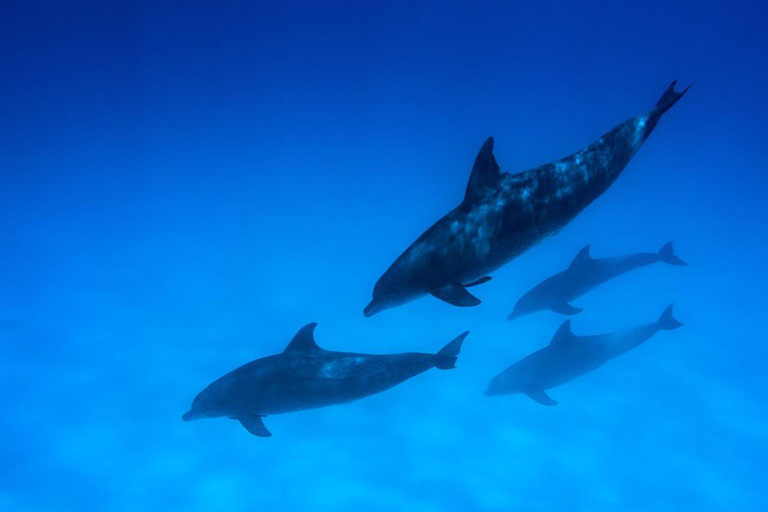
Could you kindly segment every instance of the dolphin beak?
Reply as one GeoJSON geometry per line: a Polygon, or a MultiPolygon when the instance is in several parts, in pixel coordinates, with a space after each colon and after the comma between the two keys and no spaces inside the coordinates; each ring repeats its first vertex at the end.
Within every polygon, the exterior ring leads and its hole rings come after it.
{"type": "Polygon", "coordinates": [[[364,309],[363,313],[365,317],[370,317],[383,310],[384,308],[378,304],[373,299],[364,309]]]}
{"type": "Polygon", "coordinates": [[[189,410],[182,416],[182,420],[186,422],[191,421],[198,418],[197,417],[193,410],[189,410]]]}
{"type": "Polygon", "coordinates": [[[510,321],[519,317],[523,315],[522,314],[520,311],[516,310],[514,311],[508,315],[507,320],[510,321]]]}

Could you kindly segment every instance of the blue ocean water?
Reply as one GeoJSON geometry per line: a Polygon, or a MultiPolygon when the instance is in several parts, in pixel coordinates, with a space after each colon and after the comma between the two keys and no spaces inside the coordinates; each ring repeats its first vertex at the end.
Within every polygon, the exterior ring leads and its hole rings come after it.
{"type": "Polygon", "coordinates": [[[760,2],[221,2],[55,2],[31,0],[0,3],[0,213],[0,404],[0,509],[9,511],[506,510],[765,510],[768,449],[764,326],[766,274],[766,148],[768,12],[760,2]],[[508,173],[524,170],[577,151],[617,124],[648,109],[674,78],[695,86],[667,115],[615,184],[567,227],[493,274],[494,280],[473,290],[483,305],[462,310],[428,297],[366,319],[362,314],[378,276],[420,233],[461,201],[474,157],[486,136],[495,136],[497,161],[508,173]],[[437,350],[464,330],[471,330],[454,371],[431,370],[387,392],[354,403],[266,418],[273,438],[255,438],[231,420],[180,421],[195,394],[211,381],[247,361],[279,352],[302,325],[316,320],[319,346],[332,350],[384,353],[437,350]],[[608,332],[652,321],[672,300],[684,328],[664,333],[597,371],[550,392],[561,404],[546,408],[521,395],[491,398],[482,395],[490,377],[547,343],[563,318],[550,312],[504,321],[520,294],[566,265],[587,242],[596,257],[655,250],[670,239],[690,267],[652,266],[624,276],[575,301],[585,311],[572,319],[576,334],[608,332]]]}

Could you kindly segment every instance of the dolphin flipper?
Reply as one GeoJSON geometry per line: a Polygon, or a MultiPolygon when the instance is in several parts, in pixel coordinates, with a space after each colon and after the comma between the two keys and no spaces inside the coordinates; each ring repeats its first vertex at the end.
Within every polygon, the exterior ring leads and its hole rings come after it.
{"type": "Polygon", "coordinates": [[[549,307],[551,310],[557,313],[568,315],[574,315],[580,313],[583,309],[571,305],[567,303],[563,303],[563,304],[549,307]]]}
{"type": "Polygon", "coordinates": [[[462,285],[466,288],[475,286],[483,284],[493,279],[489,276],[485,276],[469,283],[462,285]]]}
{"type": "Polygon", "coordinates": [[[433,296],[450,304],[461,307],[470,307],[475,306],[481,303],[481,300],[469,293],[463,285],[457,283],[453,283],[442,287],[430,292],[433,296]]]}
{"type": "Polygon", "coordinates": [[[262,417],[254,414],[255,415],[241,416],[236,418],[248,432],[255,436],[262,437],[271,437],[272,435],[270,431],[265,426],[263,422],[262,417]]]}
{"type": "Polygon", "coordinates": [[[558,404],[558,402],[554,400],[546,394],[546,392],[540,389],[530,390],[525,393],[528,397],[542,405],[553,406],[558,404]]]}

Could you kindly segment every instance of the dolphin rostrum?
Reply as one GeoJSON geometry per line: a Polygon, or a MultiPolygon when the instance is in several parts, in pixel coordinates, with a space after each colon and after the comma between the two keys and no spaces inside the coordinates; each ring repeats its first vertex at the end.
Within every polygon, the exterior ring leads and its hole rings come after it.
{"type": "Polygon", "coordinates": [[[571,305],[570,301],[583,295],[602,284],[622,274],[660,261],[677,266],[684,266],[688,264],[675,255],[672,242],[668,242],[656,253],[638,253],[603,259],[593,259],[590,254],[590,244],[581,249],[567,269],[554,275],[537,285],[521,297],[516,304],[512,313],[508,317],[508,321],[536,311],[549,309],[555,312],[567,315],[575,315],[583,310],[571,305]]]}
{"type": "Polygon", "coordinates": [[[196,396],[189,411],[181,417],[185,421],[203,418],[226,417],[238,420],[252,435],[263,437],[271,437],[262,420],[264,416],[320,407],[352,401],[384,391],[433,367],[440,369],[453,369],[462,344],[468,332],[461,334],[435,354],[419,353],[408,353],[377,355],[327,351],[317,345],[312,335],[317,323],[311,323],[299,330],[282,354],[266,357],[247,363],[215,381],[196,396]]]}
{"type": "Polygon", "coordinates": [[[546,236],[554,234],[610,187],[656,126],[659,120],[688,90],[675,91],[673,82],[650,111],[620,124],[585,148],[563,159],[514,175],[501,172],[493,154],[493,138],[488,138],[477,155],[462,203],[428,229],[392,264],[375,284],[372,300],[364,310],[365,316],[408,302],[426,294],[430,294],[455,306],[477,306],[481,301],[466,289],[490,280],[488,274],[519,255],[546,236]]]}
{"type": "Polygon", "coordinates": [[[572,334],[570,320],[566,320],[556,332],[548,346],[527,356],[493,378],[484,395],[492,396],[521,393],[544,405],[556,405],[558,402],[549,397],[545,391],[563,384],[593,371],[611,359],[617,357],[647,341],[660,330],[674,330],[684,325],[672,316],[673,305],[669,305],[655,322],[624,331],[600,335],[580,336],[572,334]]]}

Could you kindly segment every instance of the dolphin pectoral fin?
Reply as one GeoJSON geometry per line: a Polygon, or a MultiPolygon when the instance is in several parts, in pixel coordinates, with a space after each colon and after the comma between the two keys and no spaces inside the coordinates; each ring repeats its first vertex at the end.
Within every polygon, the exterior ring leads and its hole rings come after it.
{"type": "Polygon", "coordinates": [[[526,392],[527,396],[540,404],[548,406],[553,406],[558,404],[558,402],[554,400],[546,394],[546,392],[540,389],[530,390],[526,392]]]}
{"type": "Polygon", "coordinates": [[[265,426],[261,416],[255,415],[251,415],[247,416],[240,416],[236,418],[248,432],[255,436],[262,437],[271,437],[272,435],[270,431],[265,426]]]}
{"type": "Polygon", "coordinates": [[[567,303],[563,303],[563,304],[555,306],[551,306],[550,309],[555,312],[560,314],[569,315],[574,315],[580,313],[583,309],[571,305],[567,303]]]}
{"type": "Polygon", "coordinates": [[[469,283],[462,285],[466,288],[475,286],[483,284],[493,279],[489,276],[485,276],[469,283]]]}
{"type": "Polygon", "coordinates": [[[475,306],[481,303],[481,300],[469,293],[464,286],[457,283],[453,283],[442,287],[431,292],[433,296],[452,305],[460,307],[470,307],[475,306]]]}

